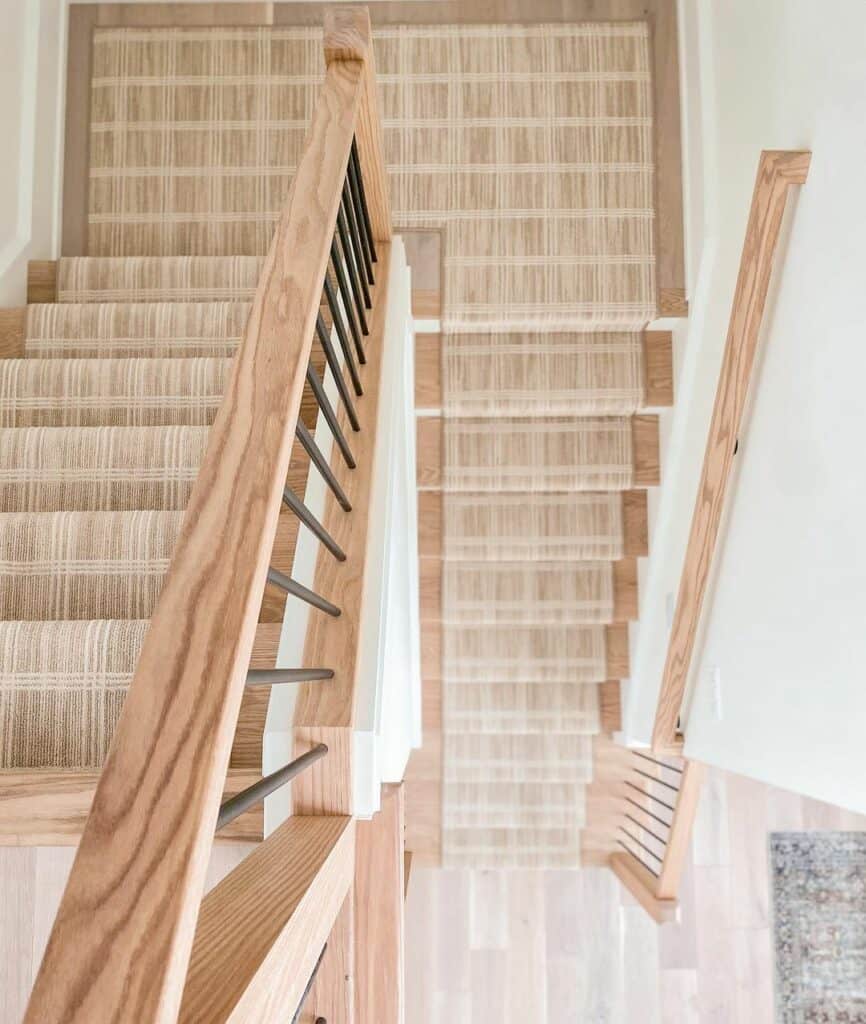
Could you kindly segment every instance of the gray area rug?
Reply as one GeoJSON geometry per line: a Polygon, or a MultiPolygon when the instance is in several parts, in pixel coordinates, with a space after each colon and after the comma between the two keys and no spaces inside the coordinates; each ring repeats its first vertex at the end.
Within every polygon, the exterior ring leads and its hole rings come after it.
{"type": "Polygon", "coordinates": [[[776,977],[776,1024],[866,1024],[866,832],[826,832],[822,833],[775,833],[770,836],[771,884],[774,908],[774,934],[776,977]]]}

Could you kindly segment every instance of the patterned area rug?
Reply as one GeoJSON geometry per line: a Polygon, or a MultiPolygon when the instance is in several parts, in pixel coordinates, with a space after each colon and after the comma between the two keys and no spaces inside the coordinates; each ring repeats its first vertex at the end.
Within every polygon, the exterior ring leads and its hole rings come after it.
{"type": "Polygon", "coordinates": [[[776,1014],[777,1024],[866,1024],[866,832],[834,832],[830,833],[778,833],[770,836],[771,881],[775,914],[776,1014]]]}

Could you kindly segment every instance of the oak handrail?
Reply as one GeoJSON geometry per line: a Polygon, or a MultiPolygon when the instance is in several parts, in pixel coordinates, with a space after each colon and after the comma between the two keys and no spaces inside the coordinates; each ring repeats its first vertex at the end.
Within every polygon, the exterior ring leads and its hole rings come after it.
{"type": "Polygon", "coordinates": [[[652,748],[659,753],[678,752],[677,726],[685,693],[690,666],[728,490],[734,453],[748,396],[772,270],[790,186],[804,184],[812,154],[804,151],[763,151],[760,158],[718,386],[672,625],[652,736],[652,748]]]}
{"type": "Polygon", "coordinates": [[[25,1018],[33,1024],[134,1020],[139,1024],[176,1021],[179,1012],[214,830],[247,671],[287,474],[314,329],[353,138],[357,137],[375,239],[390,237],[390,217],[374,88],[369,18],[364,8],[331,11],[325,30],[326,74],[301,157],[260,276],[245,332],[188,506],[184,524],[95,795],[25,1018]]]}

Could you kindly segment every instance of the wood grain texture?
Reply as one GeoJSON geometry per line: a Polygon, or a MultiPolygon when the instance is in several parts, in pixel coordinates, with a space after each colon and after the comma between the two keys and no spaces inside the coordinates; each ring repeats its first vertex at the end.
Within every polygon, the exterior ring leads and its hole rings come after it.
{"type": "Polygon", "coordinates": [[[335,61],[327,72],[299,165],[262,271],[247,327],[190,501],[185,522],[93,802],[76,860],[33,992],[26,1020],[43,1024],[131,1017],[145,1024],[176,1019],[205,876],[207,858],[251,654],[318,308],[361,91],[359,64],[335,61]]]}
{"type": "MultiPolygon", "coordinates": [[[[259,2],[154,3],[104,3],[92,5],[97,9],[97,23],[101,26],[134,27],[148,28],[174,26],[197,27],[255,25],[273,24],[275,3],[270,0],[259,0],[259,2]]],[[[315,24],[320,23],[321,15],[321,10],[315,24]]]]}
{"type": "MultiPolygon", "coordinates": [[[[100,773],[96,771],[44,770],[7,771],[0,774],[0,846],[74,845],[79,842],[93,799],[100,773]]],[[[260,841],[263,834],[263,808],[259,806],[241,816],[220,832],[219,841],[260,841]]],[[[226,776],[223,796],[233,795],[261,779],[260,762],[257,770],[242,769],[229,771],[226,776]]]]}
{"type": "Polygon", "coordinates": [[[653,415],[639,415],[632,417],[632,427],[634,470],[633,480],[636,487],[659,486],[661,473],[658,417],[653,415]]]}
{"type": "Polygon", "coordinates": [[[677,901],[668,899],[664,900],[658,898],[653,891],[655,879],[635,858],[625,853],[612,855],[610,865],[615,874],[643,908],[657,923],[661,924],[675,920],[677,901]]]}
{"type": "Polygon", "coordinates": [[[420,610],[423,629],[423,622],[441,621],[442,615],[442,581],[443,569],[441,560],[433,558],[420,558],[419,563],[419,588],[420,610]]]}
{"type": "Polygon", "coordinates": [[[420,319],[438,319],[441,313],[442,306],[441,295],[439,289],[413,289],[412,296],[412,312],[414,317],[420,319]]]}
{"type": "Polygon", "coordinates": [[[658,701],[652,743],[657,752],[671,748],[676,739],[678,721],[727,494],[733,457],[749,392],[762,321],[789,187],[805,182],[810,160],[809,152],[764,151],[760,158],[719,380],[681,578],[658,701]]]}
{"type": "Polygon", "coordinates": [[[442,530],[443,522],[442,493],[438,491],[418,491],[418,533],[419,555],[423,557],[441,557],[442,551],[442,530]]]}
{"type": "Polygon", "coordinates": [[[99,6],[92,4],[70,4],[68,15],[68,34],[67,47],[69,58],[66,63],[65,119],[64,132],[61,256],[83,256],[87,254],[87,231],[89,196],[88,179],[89,175],[90,107],[92,68],[92,33],[98,17],[99,6]]]}
{"type": "Polygon", "coordinates": [[[639,603],[637,562],[635,558],[626,558],[613,563],[614,599],[614,621],[619,622],[637,619],[639,603]]]}
{"type": "Polygon", "coordinates": [[[673,361],[671,332],[648,331],[644,333],[645,406],[650,407],[668,407],[673,405],[674,396],[673,385],[673,361]]]}
{"type": "Polygon", "coordinates": [[[326,64],[360,62],[362,66],[362,99],[356,126],[356,139],[373,238],[378,242],[388,242],[392,236],[391,217],[387,172],[384,161],[384,139],[379,111],[373,46],[369,10],[359,5],[328,8],[325,13],[324,44],[326,64]]]}
{"type": "Polygon", "coordinates": [[[354,927],[355,905],[353,889],[349,890],[327,940],[327,947],[318,969],[314,983],[305,1001],[297,1024],[315,1024],[323,1019],[331,1024],[350,1024],[354,1018],[355,967],[354,958],[354,927]]]}
{"type": "Polygon", "coordinates": [[[294,812],[302,814],[346,815],[353,813],[353,731],[351,726],[337,727],[296,727],[294,731],[294,752],[297,757],[321,743],[328,747],[328,755],[313,764],[292,782],[294,812]]]}
{"type": "Polygon", "coordinates": [[[635,490],[622,493],[623,534],[624,540],[623,549],[625,556],[646,557],[649,553],[649,537],[647,495],[645,490],[635,490]]]}
{"type": "Polygon", "coordinates": [[[359,821],[356,827],[355,906],[355,1024],[402,1024],[404,1017],[404,787],[400,785],[383,786],[381,808],[371,821],[359,821]]]}
{"type": "Polygon", "coordinates": [[[306,817],[292,816],[207,895],[201,908],[178,1021],[199,1024],[204,1021],[263,1022],[287,1019],[295,1010],[351,885],[354,866],[354,821],[345,817],[306,817]]]}
{"type": "Polygon", "coordinates": [[[684,288],[660,288],[659,293],[659,317],[680,318],[688,318],[689,307],[684,288]]]}
{"type": "MultiPolygon", "coordinates": [[[[311,615],[305,644],[304,665],[326,665],[334,671],[334,679],[303,686],[299,689],[294,719],[295,727],[352,728],[361,617],[364,613],[363,592],[370,510],[372,501],[375,457],[390,256],[390,245],[382,244],[377,267],[377,283],[373,291],[373,309],[368,318],[370,332],[366,342],[368,361],[360,370],[364,393],[356,408],[361,431],[351,435],[358,469],[350,470],[335,449],[331,467],[352,505],[352,511],[346,514],[329,492],[322,522],[324,526],[346,554],[346,560],[338,563],[326,549],[320,547],[312,588],[342,609],[339,617],[317,613],[311,615]]],[[[338,419],[348,435],[349,431],[345,409],[341,407],[338,419]]]]}
{"type": "Polygon", "coordinates": [[[437,334],[420,334],[416,334],[415,362],[415,399],[416,409],[427,409],[442,410],[441,336],[437,334]]]}
{"type": "Polygon", "coordinates": [[[23,358],[26,329],[26,307],[0,309],[0,358],[23,358]]]}
{"type": "Polygon", "coordinates": [[[417,487],[427,490],[441,490],[443,473],[442,460],[442,420],[440,416],[417,417],[416,451],[417,473],[417,487]]]}
{"type": "Polygon", "coordinates": [[[697,762],[687,761],[684,768],[675,810],[673,815],[663,862],[655,888],[656,896],[660,899],[674,899],[678,898],[680,881],[689,851],[694,823],[696,818],[699,799],[705,776],[705,767],[697,762]]]}
{"type": "Polygon", "coordinates": [[[629,654],[628,625],[624,623],[605,626],[607,677],[620,679],[629,677],[629,654]]]}
{"type": "Polygon", "coordinates": [[[27,275],[26,296],[28,304],[43,303],[52,303],[57,301],[57,260],[29,260],[27,268],[27,275]]]}
{"type": "Polygon", "coordinates": [[[621,729],[621,685],[619,680],[611,680],[600,684],[598,689],[599,693],[599,704],[600,726],[603,733],[611,734],[621,729]]]}

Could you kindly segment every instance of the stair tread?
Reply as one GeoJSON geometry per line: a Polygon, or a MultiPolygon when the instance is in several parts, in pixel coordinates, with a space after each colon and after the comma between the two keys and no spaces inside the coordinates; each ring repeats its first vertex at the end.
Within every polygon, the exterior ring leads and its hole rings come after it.
{"type": "Polygon", "coordinates": [[[0,509],[4,512],[38,512],[58,510],[184,509],[206,448],[210,428],[203,426],[154,426],[14,427],[0,430],[0,448],[3,452],[3,464],[0,468],[0,509]]]}
{"type": "Polygon", "coordinates": [[[0,749],[0,768],[97,768],[103,764],[148,626],[148,620],[102,621],[0,621],[0,732],[5,737],[0,749]]]}
{"type": "Polygon", "coordinates": [[[29,358],[232,357],[241,338],[250,310],[250,303],[234,302],[153,302],[149,303],[70,303],[34,304],[27,307],[24,355],[29,358]]]}
{"type": "Polygon", "coordinates": [[[611,623],[614,617],[614,589],[613,566],[611,562],[547,562],[514,560],[501,562],[445,561],[442,572],[442,592],[443,622],[450,624],[501,625],[611,623]]]}
{"type": "Polygon", "coordinates": [[[463,682],[449,684],[448,697],[443,708],[443,724],[449,733],[498,734],[505,733],[578,734],[595,735],[600,728],[598,687],[582,683],[493,683],[463,682]]]}
{"type": "Polygon", "coordinates": [[[255,292],[263,260],[256,256],[134,256],[130,257],[65,257],[58,260],[57,277],[58,302],[98,302],[121,301],[125,302],[216,301],[249,301],[255,292]]]}
{"type": "Polygon", "coordinates": [[[546,334],[543,339],[523,334],[447,334],[442,341],[443,412],[450,417],[556,416],[567,415],[632,414],[645,405],[645,378],[643,334],[632,332],[615,332],[546,334]]]}
{"type": "Polygon", "coordinates": [[[222,400],[232,361],[226,358],[32,359],[0,359],[0,426],[162,426],[174,424],[206,425],[211,423],[222,400]]]}
{"type": "Polygon", "coordinates": [[[149,618],[159,597],[185,514],[179,511],[65,511],[57,512],[0,514],[0,620],[80,620],[149,618]]]}

